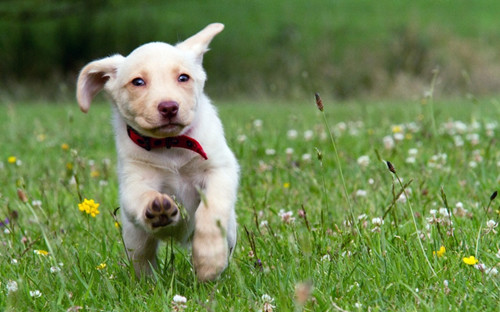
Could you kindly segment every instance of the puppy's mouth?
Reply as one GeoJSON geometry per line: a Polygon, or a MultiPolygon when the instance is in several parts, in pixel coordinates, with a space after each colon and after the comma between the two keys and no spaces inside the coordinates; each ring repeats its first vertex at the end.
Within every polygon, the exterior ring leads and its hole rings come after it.
{"type": "Polygon", "coordinates": [[[178,123],[168,122],[170,123],[163,124],[159,126],[153,127],[149,129],[144,129],[146,130],[158,138],[163,138],[167,137],[176,136],[180,134],[185,127],[185,125],[178,123]]]}
{"type": "Polygon", "coordinates": [[[155,123],[149,122],[143,118],[136,118],[134,123],[138,126],[138,130],[142,130],[143,134],[149,136],[160,139],[163,138],[176,136],[180,134],[186,127],[186,125],[177,121],[173,120],[166,121],[155,123]]]}

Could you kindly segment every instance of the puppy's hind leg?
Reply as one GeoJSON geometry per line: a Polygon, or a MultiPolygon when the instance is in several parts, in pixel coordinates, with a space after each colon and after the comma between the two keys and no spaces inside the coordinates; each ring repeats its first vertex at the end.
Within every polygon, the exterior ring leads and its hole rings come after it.
{"type": "Polygon", "coordinates": [[[134,267],[135,273],[137,277],[151,275],[153,267],[156,267],[156,252],[158,244],[158,240],[153,237],[142,229],[133,224],[125,216],[122,218],[123,238],[128,256],[134,267]]]}

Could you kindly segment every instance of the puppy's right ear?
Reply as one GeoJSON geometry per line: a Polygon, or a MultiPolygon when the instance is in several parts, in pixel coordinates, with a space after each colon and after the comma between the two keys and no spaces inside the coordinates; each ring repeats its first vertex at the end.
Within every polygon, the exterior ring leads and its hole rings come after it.
{"type": "Polygon", "coordinates": [[[81,111],[86,113],[89,109],[92,100],[97,93],[102,90],[107,82],[111,79],[115,79],[118,68],[125,58],[122,56],[117,54],[109,57],[94,61],[86,65],[81,71],[78,78],[77,87],[77,99],[81,111]]]}

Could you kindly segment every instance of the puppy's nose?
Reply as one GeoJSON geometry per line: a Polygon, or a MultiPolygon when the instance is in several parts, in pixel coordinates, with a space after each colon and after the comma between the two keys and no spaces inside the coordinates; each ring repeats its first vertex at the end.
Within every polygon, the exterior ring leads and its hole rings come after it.
{"type": "Polygon", "coordinates": [[[172,118],[176,116],[178,112],[179,106],[178,102],[172,101],[164,101],[166,102],[161,102],[158,106],[158,110],[161,115],[165,118],[172,118]]]}

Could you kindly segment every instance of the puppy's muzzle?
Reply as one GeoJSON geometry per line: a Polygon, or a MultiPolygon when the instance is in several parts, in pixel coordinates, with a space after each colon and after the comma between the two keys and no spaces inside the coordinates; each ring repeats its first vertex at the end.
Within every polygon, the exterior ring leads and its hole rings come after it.
{"type": "Polygon", "coordinates": [[[161,116],[166,119],[170,119],[175,118],[179,110],[179,105],[177,102],[173,101],[166,101],[160,103],[157,108],[161,116]]]}

